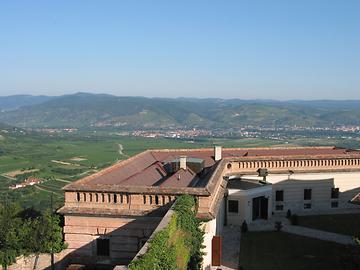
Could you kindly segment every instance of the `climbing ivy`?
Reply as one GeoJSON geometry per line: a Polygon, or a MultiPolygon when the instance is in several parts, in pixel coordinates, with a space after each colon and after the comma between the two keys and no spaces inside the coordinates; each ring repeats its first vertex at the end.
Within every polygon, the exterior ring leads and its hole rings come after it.
{"type": "Polygon", "coordinates": [[[186,238],[186,244],[190,250],[190,259],[188,265],[188,269],[192,269],[196,270],[201,268],[202,260],[204,254],[201,250],[205,247],[203,245],[204,235],[204,231],[200,228],[201,222],[196,216],[196,202],[195,198],[189,195],[183,195],[178,198],[174,207],[174,209],[178,215],[178,219],[177,224],[179,228],[191,236],[186,238]]]}
{"type": "Polygon", "coordinates": [[[196,203],[195,198],[189,195],[183,195],[178,198],[174,207],[175,212],[166,228],[157,233],[150,242],[149,250],[140,258],[129,265],[130,270],[145,270],[149,269],[160,270],[186,269],[197,270],[201,268],[202,263],[203,251],[202,253],[204,233],[202,229],[200,229],[201,221],[196,218],[196,203]]]}

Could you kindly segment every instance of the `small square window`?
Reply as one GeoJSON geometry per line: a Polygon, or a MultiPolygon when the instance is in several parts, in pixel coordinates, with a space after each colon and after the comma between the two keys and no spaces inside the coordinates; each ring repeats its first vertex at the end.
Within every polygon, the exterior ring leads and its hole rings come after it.
{"type": "Polygon", "coordinates": [[[229,200],[228,203],[228,211],[231,213],[238,213],[238,201],[236,200],[229,200]]]}
{"type": "Polygon", "coordinates": [[[331,198],[334,199],[338,199],[339,197],[339,188],[332,188],[331,191],[331,198]]]}
{"type": "Polygon", "coordinates": [[[305,203],[304,205],[304,209],[311,209],[312,206],[311,203],[305,203]]]}
{"type": "Polygon", "coordinates": [[[336,201],[332,202],[331,203],[331,208],[338,208],[338,202],[336,201]]]}
{"type": "Polygon", "coordinates": [[[107,239],[98,238],[96,241],[97,251],[97,255],[100,256],[110,256],[110,241],[111,240],[107,239]]]}
{"type": "Polygon", "coordinates": [[[276,211],[283,211],[284,207],[283,205],[276,205],[276,208],[275,206],[276,211]]]}
{"type": "Polygon", "coordinates": [[[275,197],[275,201],[282,201],[280,202],[284,201],[284,191],[282,190],[276,190],[275,197]]]}
{"type": "Polygon", "coordinates": [[[312,189],[304,189],[304,200],[311,200],[312,196],[312,189]]]}

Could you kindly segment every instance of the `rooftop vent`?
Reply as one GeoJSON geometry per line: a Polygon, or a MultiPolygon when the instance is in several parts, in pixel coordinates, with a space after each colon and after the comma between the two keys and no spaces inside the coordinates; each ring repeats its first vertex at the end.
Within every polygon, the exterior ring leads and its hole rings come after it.
{"type": "Polygon", "coordinates": [[[260,168],[257,170],[258,174],[259,177],[263,177],[263,182],[267,183],[266,182],[266,178],[268,175],[268,170],[265,168],[260,168]]]}
{"type": "Polygon", "coordinates": [[[180,169],[182,169],[186,170],[187,168],[187,157],[185,156],[180,156],[179,161],[179,165],[180,169]]]}
{"type": "Polygon", "coordinates": [[[214,160],[217,161],[221,160],[222,158],[222,147],[220,146],[215,146],[214,149],[214,160]]]}
{"type": "Polygon", "coordinates": [[[177,172],[180,168],[185,169],[189,168],[190,169],[195,173],[197,174],[201,172],[204,168],[204,161],[203,159],[188,157],[179,156],[181,157],[174,159],[171,163],[171,168],[170,172],[173,173],[177,172]]]}

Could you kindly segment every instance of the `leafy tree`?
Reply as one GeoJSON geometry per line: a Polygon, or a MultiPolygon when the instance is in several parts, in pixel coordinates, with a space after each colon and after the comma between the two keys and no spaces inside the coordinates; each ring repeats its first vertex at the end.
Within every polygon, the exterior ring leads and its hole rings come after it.
{"type": "Polygon", "coordinates": [[[32,207],[28,208],[27,208],[21,211],[18,216],[23,220],[29,219],[33,219],[37,218],[41,216],[41,212],[40,212],[32,207]]]}
{"type": "Polygon", "coordinates": [[[38,236],[38,239],[40,243],[40,252],[45,253],[55,253],[59,252],[65,248],[63,240],[63,236],[62,229],[59,225],[60,221],[60,217],[57,215],[52,215],[51,210],[46,210],[41,217],[37,232],[38,236]]]}
{"type": "Polygon", "coordinates": [[[22,255],[27,255],[31,253],[56,253],[61,251],[65,246],[63,242],[62,228],[59,224],[61,218],[57,215],[53,215],[51,211],[47,210],[41,215],[32,209],[22,209],[16,204],[5,204],[0,206],[0,264],[7,270],[7,266],[15,262],[17,256],[22,255]]]}
{"type": "Polygon", "coordinates": [[[6,204],[0,206],[0,262],[6,270],[8,264],[9,265],[14,262],[17,256],[20,255],[21,245],[21,237],[18,229],[21,224],[21,219],[18,218],[17,215],[20,211],[20,207],[15,204],[6,204]]]}

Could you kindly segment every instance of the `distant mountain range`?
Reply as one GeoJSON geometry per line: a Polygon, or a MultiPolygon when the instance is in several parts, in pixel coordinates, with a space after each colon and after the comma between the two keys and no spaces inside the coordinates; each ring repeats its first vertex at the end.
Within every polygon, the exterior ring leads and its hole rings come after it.
{"type": "Polygon", "coordinates": [[[356,100],[342,101],[324,100],[308,101],[294,100],[290,101],[225,99],[163,98],[124,97],[102,94],[77,93],[77,94],[54,97],[44,96],[18,96],[0,97],[0,122],[19,127],[30,127],[37,128],[48,127],[59,128],[66,127],[87,128],[112,127],[126,129],[195,128],[238,128],[246,125],[261,126],[321,126],[346,125],[360,125],[360,101],[356,100]]]}
{"type": "Polygon", "coordinates": [[[0,111],[4,111],[13,110],[17,109],[23,106],[27,106],[39,104],[50,100],[56,97],[45,96],[41,96],[23,95],[13,95],[11,96],[7,96],[1,97],[0,95],[0,111]]]}

